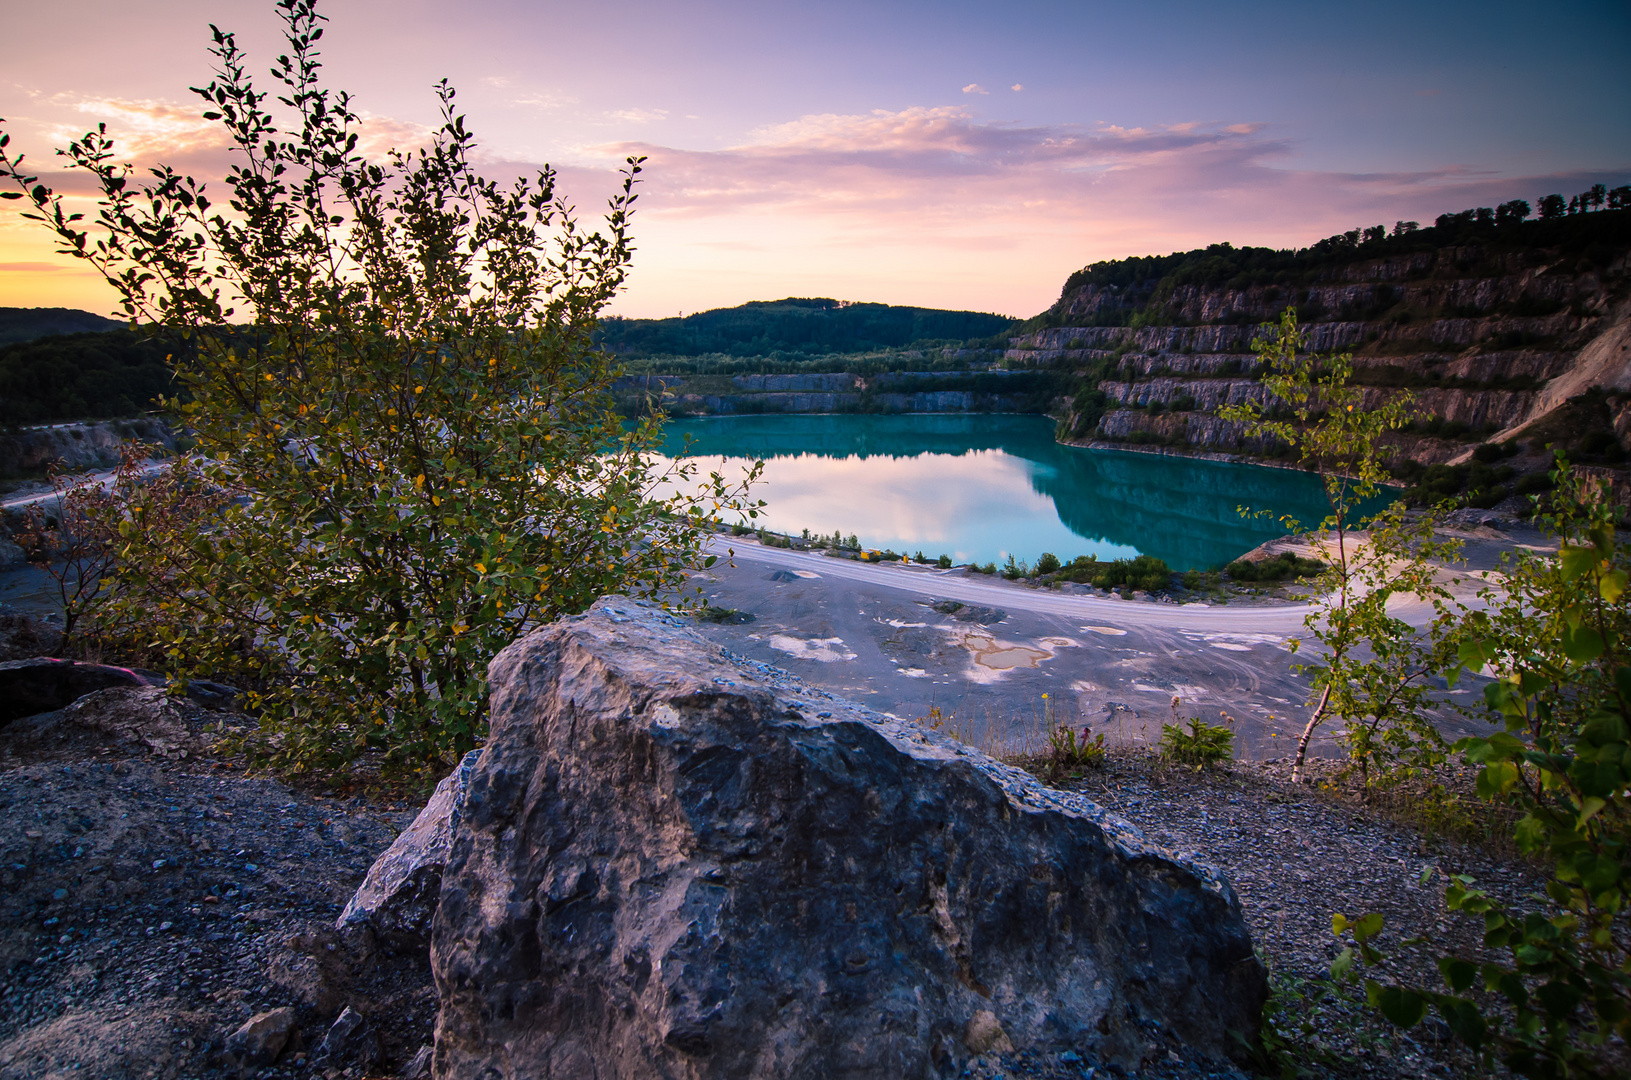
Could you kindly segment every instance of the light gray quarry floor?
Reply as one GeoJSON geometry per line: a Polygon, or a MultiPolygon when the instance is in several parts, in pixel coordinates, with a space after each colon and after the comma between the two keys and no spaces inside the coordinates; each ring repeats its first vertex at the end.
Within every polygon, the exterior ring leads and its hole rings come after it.
{"type": "MultiPolygon", "coordinates": [[[[1046,746],[1047,720],[1104,733],[1111,746],[1152,746],[1160,741],[1162,723],[1181,721],[1194,717],[1235,727],[1237,758],[1258,761],[1286,756],[1307,718],[1308,679],[1294,671],[1287,640],[1303,634],[1304,605],[1193,605],[1062,594],[956,570],[857,562],[806,552],[767,547],[739,539],[718,545],[720,562],[692,580],[712,605],[751,614],[753,622],[701,625],[704,633],[733,652],[790,670],[814,685],[905,719],[921,719],[995,755],[1039,751],[1046,746]],[[949,614],[934,608],[934,600],[961,602],[964,607],[949,614]]],[[[1470,734],[1475,725],[1448,708],[1440,719],[1447,735],[1470,734]]],[[[1311,746],[1317,756],[1336,756],[1335,728],[1326,727],[1311,746]]]]}

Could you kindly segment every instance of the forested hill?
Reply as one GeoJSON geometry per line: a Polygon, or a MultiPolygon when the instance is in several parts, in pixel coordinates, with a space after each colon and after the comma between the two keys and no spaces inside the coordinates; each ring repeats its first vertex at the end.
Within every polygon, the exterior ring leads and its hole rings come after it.
{"type": "Polygon", "coordinates": [[[1297,303],[1304,321],[1368,319],[1393,306],[1386,295],[1378,293],[1380,309],[1325,310],[1308,307],[1310,286],[1365,277],[1369,264],[1390,263],[1415,274],[1442,254],[1468,279],[1505,274],[1512,261],[1583,273],[1606,269],[1631,241],[1631,213],[1592,211],[1593,206],[1611,211],[1631,211],[1631,185],[1608,190],[1599,185],[1567,202],[1555,195],[1541,199],[1541,218],[1530,220],[1531,206],[1523,200],[1440,215],[1430,227],[1410,221],[1356,228],[1299,249],[1237,248],[1228,243],[1162,256],[1136,257],[1094,263],[1070,275],[1053,307],[1018,327],[1020,333],[1059,327],[1136,327],[1145,325],[1254,324],[1265,317],[1261,310],[1195,311],[1192,299],[1202,294],[1265,295],[1269,301],[1297,303]]]}
{"type": "Polygon", "coordinates": [[[110,331],[123,327],[123,323],[81,310],[64,308],[36,308],[0,307],[0,347],[52,335],[110,331]]]}
{"type": "Polygon", "coordinates": [[[628,357],[717,355],[795,359],[836,354],[854,354],[914,346],[950,345],[1004,333],[1018,324],[1015,319],[988,313],[848,302],[819,298],[789,298],[773,301],[760,301],[668,319],[606,319],[599,338],[608,350],[628,357]]]}

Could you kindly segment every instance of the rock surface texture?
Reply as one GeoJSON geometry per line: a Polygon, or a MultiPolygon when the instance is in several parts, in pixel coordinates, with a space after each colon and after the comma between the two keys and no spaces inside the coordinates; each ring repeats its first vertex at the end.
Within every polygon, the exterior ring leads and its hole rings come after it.
{"type": "Polygon", "coordinates": [[[1232,890],[1214,871],[1161,854],[1124,821],[947,739],[812,690],[767,666],[732,659],[672,618],[628,600],[604,598],[586,615],[561,621],[510,646],[492,664],[492,731],[452,830],[431,951],[440,1000],[434,1074],[443,1078],[935,1077],[956,1074],[979,1052],[1076,1053],[1129,1068],[1170,1056],[1221,1059],[1232,1045],[1230,1030],[1252,1036],[1267,986],[1232,890]]]}
{"type": "Polygon", "coordinates": [[[393,947],[406,951],[427,949],[453,828],[463,807],[479,752],[474,750],[465,755],[459,766],[439,783],[430,800],[411,825],[371,867],[365,881],[349,901],[335,926],[341,932],[364,925],[393,947]]]}

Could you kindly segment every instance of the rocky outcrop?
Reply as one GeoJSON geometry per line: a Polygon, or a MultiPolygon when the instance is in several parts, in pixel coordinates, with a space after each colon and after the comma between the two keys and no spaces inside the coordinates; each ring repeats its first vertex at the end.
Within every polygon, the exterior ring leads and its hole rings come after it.
{"type": "Polygon", "coordinates": [[[140,687],[149,685],[153,681],[130,669],[51,658],[34,658],[0,662],[0,723],[35,714],[58,709],[86,695],[109,687],[140,687]]]}
{"type": "Polygon", "coordinates": [[[76,423],[17,429],[0,434],[0,476],[14,475],[45,468],[56,462],[68,470],[117,463],[124,445],[133,442],[153,443],[174,451],[174,437],[165,424],[157,419],[143,418],[93,423],[76,423]]]}
{"type": "Polygon", "coordinates": [[[814,691],[765,665],[733,660],[667,614],[626,600],[605,597],[586,615],[563,620],[510,646],[491,664],[491,732],[454,828],[434,928],[432,960],[440,1001],[435,1054],[437,1077],[920,1077],[956,1075],[976,1053],[1067,1053],[1131,1068],[1153,1057],[1222,1058],[1235,1031],[1252,1038],[1267,987],[1232,890],[1213,870],[1163,854],[1122,820],[941,736],[814,691]]]}

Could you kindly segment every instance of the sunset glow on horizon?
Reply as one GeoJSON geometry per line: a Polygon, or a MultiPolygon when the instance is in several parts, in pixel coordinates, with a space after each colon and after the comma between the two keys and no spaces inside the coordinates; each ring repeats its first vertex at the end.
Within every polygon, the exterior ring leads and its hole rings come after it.
{"type": "MultiPolygon", "coordinates": [[[[436,123],[433,81],[448,76],[482,148],[481,169],[498,178],[552,164],[587,219],[615,189],[617,165],[632,154],[649,158],[633,227],[639,253],[614,313],[651,318],[786,296],[816,296],[1032,315],[1054,302],[1068,273],[1099,259],[1170,253],[1218,242],[1290,248],[1360,225],[1430,220],[1441,212],[1631,180],[1631,11],[1623,3],[1350,5],[1157,3],[873,4],[632,3],[619,7],[489,0],[453,9],[420,1],[330,0],[323,49],[329,85],[351,91],[375,148],[417,145],[436,123]]],[[[8,64],[0,79],[0,114],[17,150],[59,190],[84,192],[83,182],[59,173],[51,151],[104,119],[129,159],[218,179],[229,160],[221,135],[187,87],[209,82],[208,23],[238,32],[264,90],[281,43],[270,2],[178,0],[134,10],[63,0],[47,20],[8,17],[8,64]]],[[[0,306],[64,306],[111,312],[114,294],[8,203],[0,204],[0,306]]]]}

